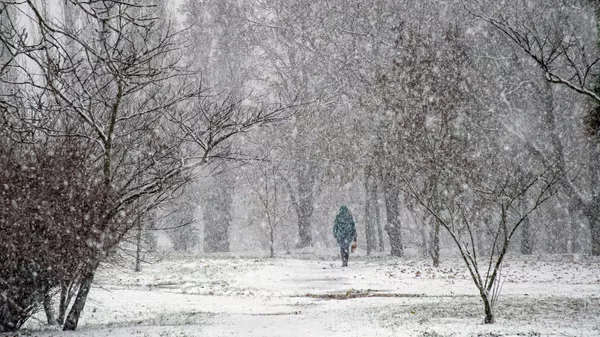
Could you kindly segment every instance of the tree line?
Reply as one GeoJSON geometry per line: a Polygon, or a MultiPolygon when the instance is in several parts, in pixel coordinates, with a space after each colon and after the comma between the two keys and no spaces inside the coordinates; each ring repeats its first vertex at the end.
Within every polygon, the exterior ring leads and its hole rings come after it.
{"type": "MultiPolygon", "coordinates": [[[[483,183],[484,173],[475,174],[475,169],[495,176],[498,169],[518,158],[514,175],[534,176],[550,167],[561,172],[555,197],[543,206],[544,211],[528,216],[518,233],[521,253],[600,253],[595,197],[597,132],[594,120],[594,94],[597,69],[596,3],[588,1],[514,1],[503,4],[478,0],[466,6],[460,1],[427,1],[416,4],[408,1],[330,2],[295,1],[266,3],[257,1],[229,2],[207,1],[186,1],[181,9],[192,39],[197,38],[196,46],[212,46],[199,52],[212,81],[236,87],[250,86],[280,97],[299,96],[306,104],[289,122],[248,136],[239,147],[262,155],[265,160],[231,171],[230,178],[238,182],[224,189],[246,209],[260,209],[248,189],[253,189],[239,177],[261,178],[263,171],[276,168],[281,204],[276,211],[287,216],[276,236],[289,247],[328,246],[331,242],[329,230],[332,215],[341,202],[351,203],[364,226],[363,236],[370,252],[386,244],[393,255],[402,256],[406,249],[417,249],[437,260],[440,248],[452,242],[431,212],[414,198],[416,192],[431,208],[441,212],[452,191],[471,190],[483,183]]],[[[240,229],[253,222],[258,229],[247,236],[269,235],[258,228],[266,218],[258,216],[236,221],[201,221],[203,226],[240,229]]],[[[488,214],[482,218],[484,222],[496,222],[500,214],[488,214]]],[[[241,218],[243,212],[230,207],[231,218],[241,218]]],[[[524,195],[520,203],[524,208],[533,201],[524,195]]],[[[205,203],[207,209],[222,202],[205,203]]]]}

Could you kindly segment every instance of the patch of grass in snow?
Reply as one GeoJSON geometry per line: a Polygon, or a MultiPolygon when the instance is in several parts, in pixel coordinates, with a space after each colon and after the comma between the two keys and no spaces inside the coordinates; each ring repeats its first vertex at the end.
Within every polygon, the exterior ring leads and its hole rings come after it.
{"type": "Polygon", "coordinates": [[[360,290],[350,289],[344,293],[334,293],[318,294],[308,293],[304,296],[317,299],[340,300],[344,300],[356,298],[373,297],[407,298],[422,297],[422,294],[413,294],[391,293],[385,293],[370,289],[364,290],[360,290]]]}
{"type": "Polygon", "coordinates": [[[130,319],[112,323],[87,325],[87,324],[82,325],[82,328],[90,327],[97,328],[105,327],[110,328],[129,327],[166,326],[204,325],[206,323],[208,318],[215,316],[215,313],[203,311],[186,311],[168,312],[166,311],[157,313],[151,316],[147,316],[139,319],[130,319]]]}
{"type": "Polygon", "coordinates": [[[447,337],[454,336],[454,334],[443,334],[433,331],[424,331],[418,336],[421,337],[447,337]]]}
{"type": "MultiPolygon", "coordinates": [[[[512,326],[510,334],[503,330],[483,331],[466,335],[455,330],[450,330],[458,336],[479,337],[519,336],[532,337],[546,336],[549,331],[577,329],[600,317],[600,299],[595,297],[581,298],[572,298],[557,296],[502,296],[496,306],[495,313],[497,324],[490,326],[481,326],[481,330],[491,327],[512,326]],[[539,331],[535,324],[545,327],[549,327],[547,331],[539,331]]],[[[483,307],[478,297],[447,297],[426,296],[409,300],[389,306],[389,310],[383,310],[379,319],[382,325],[398,329],[405,329],[412,326],[451,325],[473,326],[483,321],[483,307]]],[[[430,335],[419,336],[435,336],[436,331],[426,330],[430,335]]]]}

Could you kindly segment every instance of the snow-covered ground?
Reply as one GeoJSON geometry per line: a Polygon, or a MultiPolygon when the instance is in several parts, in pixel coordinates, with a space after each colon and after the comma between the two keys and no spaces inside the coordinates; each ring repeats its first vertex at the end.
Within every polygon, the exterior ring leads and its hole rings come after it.
{"type": "Polygon", "coordinates": [[[503,269],[505,275],[502,294],[496,309],[497,324],[484,325],[482,307],[477,291],[460,259],[444,260],[440,268],[432,268],[430,260],[410,260],[385,257],[371,258],[351,256],[350,267],[341,268],[333,250],[319,255],[288,255],[277,259],[216,257],[173,257],[153,265],[146,265],[141,273],[125,270],[104,270],[98,276],[77,331],[70,333],[50,329],[34,319],[29,322],[22,334],[34,336],[340,336],[410,336],[430,337],[451,336],[600,336],[600,260],[588,257],[544,256],[510,258],[503,269]]]}

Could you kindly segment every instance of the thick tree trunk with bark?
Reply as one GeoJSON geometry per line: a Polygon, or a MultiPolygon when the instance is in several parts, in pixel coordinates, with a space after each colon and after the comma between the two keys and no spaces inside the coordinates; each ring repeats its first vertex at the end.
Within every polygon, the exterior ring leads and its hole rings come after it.
{"type": "Polygon", "coordinates": [[[295,212],[297,216],[298,226],[298,241],[296,247],[301,248],[312,246],[313,242],[312,222],[312,217],[314,210],[314,203],[317,192],[317,182],[319,179],[319,163],[313,158],[313,154],[310,150],[310,145],[305,142],[309,139],[312,132],[304,121],[299,120],[297,126],[298,132],[294,141],[294,156],[293,179],[286,181],[295,212]],[[294,185],[292,187],[292,180],[294,185]]]}
{"type": "Polygon", "coordinates": [[[297,247],[300,248],[311,246],[313,242],[311,220],[314,209],[314,195],[313,191],[314,185],[314,181],[308,177],[306,177],[304,173],[298,183],[298,191],[299,191],[296,211],[298,218],[298,234],[299,234],[297,247]]]}
{"type": "MultiPolygon", "coordinates": [[[[592,177],[591,181],[592,189],[592,195],[590,201],[585,209],[584,213],[589,220],[591,249],[591,254],[595,256],[600,256],[600,125],[598,125],[599,130],[595,130],[595,135],[594,140],[596,144],[593,149],[591,157],[592,166],[591,169],[592,177]]],[[[600,103],[597,108],[599,110],[598,114],[600,115],[600,103]]]]}
{"type": "Polygon", "coordinates": [[[522,229],[521,243],[520,248],[521,254],[526,255],[531,255],[533,252],[533,246],[531,228],[531,224],[529,219],[528,217],[523,220],[522,229]]]}
{"type": "Polygon", "coordinates": [[[433,230],[432,235],[433,236],[432,241],[431,254],[434,268],[435,267],[439,267],[440,263],[440,224],[438,220],[434,218],[433,230]]]}
{"type": "Polygon", "coordinates": [[[310,220],[312,211],[309,212],[305,210],[303,211],[299,211],[298,218],[298,242],[297,247],[299,248],[310,247],[312,244],[312,229],[310,224],[310,220]]]}
{"type": "Polygon", "coordinates": [[[403,257],[403,248],[401,228],[399,204],[400,203],[399,194],[399,189],[394,185],[384,185],[384,191],[386,211],[387,220],[387,224],[385,227],[389,237],[392,256],[403,257]]]}
{"type": "Polygon", "coordinates": [[[482,290],[480,290],[480,295],[484,305],[484,311],[485,315],[484,322],[486,324],[491,324],[495,323],[495,318],[493,313],[493,309],[488,295],[482,290]]]}

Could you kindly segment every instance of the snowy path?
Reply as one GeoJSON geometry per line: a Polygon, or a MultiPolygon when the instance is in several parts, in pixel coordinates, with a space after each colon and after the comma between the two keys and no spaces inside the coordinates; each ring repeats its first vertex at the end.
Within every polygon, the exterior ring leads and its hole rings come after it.
{"type": "Polygon", "coordinates": [[[428,260],[413,262],[394,259],[360,259],[352,261],[349,268],[340,269],[338,261],[318,261],[291,259],[222,259],[189,258],[166,261],[147,267],[140,274],[122,270],[102,273],[97,279],[98,286],[92,291],[78,331],[72,334],[48,329],[31,320],[28,330],[34,336],[287,336],[479,336],[562,336],[600,336],[600,263],[588,261],[534,262],[510,261],[505,268],[508,272],[497,312],[498,324],[482,325],[481,307],[475,288],[459,261],[445,261],[439,269],[430,268],[428,260]],[[372,296],[347,299],[323,299],[328,296],[344,297],[348,293],[355,296],[372,296]]]}

